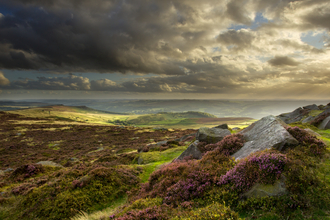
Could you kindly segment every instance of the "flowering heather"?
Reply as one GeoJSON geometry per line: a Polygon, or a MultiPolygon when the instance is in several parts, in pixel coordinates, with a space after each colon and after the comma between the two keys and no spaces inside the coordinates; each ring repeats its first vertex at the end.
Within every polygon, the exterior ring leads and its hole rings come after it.
{"type": "Polygon", "coordinates": [[[220,177],[219,185],[231,184],[232,189],[239,191],[244,192],[250,189],[255,183],[272,184],[278,179],[279,179],[284,169],[287,162],[287,158],[284,154],[268,151],[264,151],[253,154],[246,158],[240,161],[234,168],[229,171],[224,175],[220,177]]]}
{"type": "Polygon", "coordinates": [[[233,134],[222,138],[224,139],[215,144],[210,144],[206,145],[204,144],[198,145],[199,149],[203,152],[206,152],[216,150],[218,155],[219,154],[221,153],[226,155],[230,155],[234,153],[243,147],[245,141],[242,134],[233,134]]]}
{"type": "Polygon", "coordinates": [[[298,127],[286,127],[287,131],[295,138],[297,139],[302,146],[305,146],[309,148],[311,153],[314,155],[320,155],[325,151],[326,147],[325,143],[314,136],[309,134],[308,132],[298,127]]]}
{"type": "Polygon", "coordinates": [[[321,124],[322,121],[329,116],[330,116],[330,111],[329,113],[323,114],[322,114],[314,119],[314,120],[311,121],[310,124],[316,126],[316,127],[320,124],[321,124]]]}

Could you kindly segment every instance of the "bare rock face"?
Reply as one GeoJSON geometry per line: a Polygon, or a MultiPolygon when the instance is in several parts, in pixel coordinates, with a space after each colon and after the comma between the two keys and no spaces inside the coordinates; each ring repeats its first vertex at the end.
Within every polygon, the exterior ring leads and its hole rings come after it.
{"type": "Polygon", "coordinates": [[[308,123],[315,119],[317,117],[313,116],[309,116],[303,120],[302,123],[308,123]]]}
{"type": "Polygon", "coordinates": [[[198,146],[199,141],[195,141],[176,159],[175,160],[175,161],[179,160],[183,160],[186,157],[190,157],[191,155],[193,159],[201,159],[202,157],[202,152],[198,149],[197,144],[198,146]]]}
{"type": "Polygon", "coordinates": [[[279,116],[276,116],[283,121],[288,124],[300,121],[304,116],[305,111],[307,112],[311,110],[307,109],[304,109],[300,107],[296,109],[293,112],[280,114],[279,116]]]}
{"type": "Polygon", "coordinates": [[[330,129],[330,116],[328,116],[328,117],[324,119],[318,127],[318,128],[323,130],[330,129]]]}
{"type": "Polygon", "coordinates": [[[288,193],[288,192],[285,186],[284,180],[283,178],[278,180],[272,185],[271,184],[267,185],[258,183],[253,186],[250,190],[242,195],[244,197],[248,198],[252,197],[256,198],[272,196],[280,196],[288,193]]]}
{"type": "Polygon", "coordinates": [[[314,110],[320,110],[318,106],[315,104],[311,105],[308,105],[303,107],[303,109],[314,110]]]}
{"type": "Polygon", "coordinates": [[[237,159],[242,159],[246,157],[252,153],[272,148],[278,150],[282,150],[285,145],[297,145],[298,141],[290,135],[290,133],[283,127],[287,125],[281,120],[274,116],[270,115],[270,116],[265,117],[254,123],[240,132],[244,137],[247,142],[246,142],[242,148],[232,156],[237,159]]]}
{"type": "Polygon", "coordinates": [[[199,142],[216,143],[222,140],[225,136],[230,135],[231,135],[231,132],[227,129],[215,128],[211,128],[203,127],[199,129],[196,135],[196,140],[201,141],[199,142]]]}
{"type": "Polygon", "coordinates": [[[228,125],[226,124],[222,124],[220,125],[219,125],[213,128],[215,128],[228,129],[228,125]]]}

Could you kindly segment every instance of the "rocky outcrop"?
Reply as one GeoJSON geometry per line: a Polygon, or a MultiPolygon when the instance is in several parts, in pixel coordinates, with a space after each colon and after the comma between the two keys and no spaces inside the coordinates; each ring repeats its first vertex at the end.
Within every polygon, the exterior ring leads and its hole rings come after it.
{"type": "Polygon", "coordinates": [[[226,124],[223,124],[219,125],[213,128],[227,129],[228,129],[228,125],[226,124]]]}
{"type": "Polygon", "coordinates": [[[201,159],[202,157],[202,152],[198,149],[197,144],[198,146],[199,141],[195,141],[176,159],[175,160],[175,161],[179,160],[183,160],[186,157],[192,157],[194,159],[201,159]]]}
{"type": "Polygon", "coordinates": [[[175,141],[176,141],[180,142],[185,140],[190,137],[195,136],[196,136],[196,133],[192,133],[192,134],[185,135],[180,138],[175,139],[175,141]]]}
{"type": "Polygon", "coordinates": [[[317,117],[314,116],[309,116],[303,120],[302,123],[308,123],[312,121],[317,117]]]}
{"type": "Polygon", "coordinates": [[[283,121],[288,124],[300,121],[310,110],[299,107],[300,108],[295,109],[293,112],[280,114],[279,116],[276,116],[283,121]]]}
{"type": "Polygon", "coordinates": [[[303,109],[314,110],[320,110],[318,106],[315,104],[312,105],[304,106],[303,109]]]}
{"type": "Polygon", "coordinates": [[[283,127],[287,125],[282,121],[274,116],[270,115],[270,116],[265,117],[254,123],[240,132],[243,136],[246,141],[247,141],[242,148],[232,156],[237,159],[242,159],[246,157],[252,153],[272,148],[278,150],[282,150],[285,145],[297,145],[298,141],[290,135],[290,133],[283,127]]]}
{"type": "Polygon", "coordinates": [[[330,129],[330,116],[329,116],[323,120],[318,127],[318,128],[322,130],[329,129],[330,129]]]}
{"type": "Polygon", "coordinates": [[[278,180],[273,184],[269,184],[267,185],[258,183],[253,186],[250,190],[242,195],[242,197],[248,198],[253,197],[259,197],[278,196],[284,195],[288,193],[287,188],[286,190],[284,178],[282,178],[278,180]]]}
{"type": "Polygon", "coordinates": [[[222,140],[225,136],[230,135],[231,135],[231,133],[228,129],[212,128],[203,127],[199,129],[196,135],[196,140],[201,141],[199,142],[216,143],[222,140]]]}
{"type": "Polygon", "coordinates": [[[308,128],[304,129],[306,131],[311,135],[316,136],[322,136],[320,134],[308,128]]]}

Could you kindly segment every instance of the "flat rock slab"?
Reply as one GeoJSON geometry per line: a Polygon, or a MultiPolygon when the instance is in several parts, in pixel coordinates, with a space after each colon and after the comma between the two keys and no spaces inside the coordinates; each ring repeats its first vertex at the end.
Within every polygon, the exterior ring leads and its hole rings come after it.
{"type": "Polygon", "coordinates": [[[330,116],[329,116],[323,120],[318,127],[318,128],[322,130],[329,129],[330,129],[330,116]]]}
{"type": "Polygon", "coordinates": [[[243,197],[247,198],[254,197],[252,198],[257,198],[275,196],[280,196],[288,193],[288,192],[285,186],[284,180],[277,180],[272,186],[271,184],[267,185],[258,183],[253,186],[249,191],[243,194],[243,197]]]}
{"type": "Polygon", "coordinates": [[[199,129],[196,135],[196,140],[200,141],[201,142],[212,143],[216,143],[222,140],[225,136],[230,135],[231,135],[231,133],[228,129],[214,128],[203,127],[199,129]]]}
{"type": "Polygon", "coordinates": [[[202,152],[198,149],[197,144],[198,146],[199,141],[196,140],[196,141],[191,144],[179,157],[175,159],[175,161],[179,160],[183,160],[186,157],[190,157],[191,155],[193,159],[201,159],[202,157],[202,152]]]}
{"type": "Polygon", "coordinates": [[[283,127],[287,125],[281,120],[274,116],[270,115],[270,116],[265,117],[254,123],[240,132],[239,133],[243,135],[244,139],[247,141],[242,148],[232,156],[237,159],[242,159],[248,156],[252,153],[260,151],[267,149],[271,149],[282,150],[285,144],[290,145],[297,145],[298,141],[290,135],[290,133],[283,127]]]}

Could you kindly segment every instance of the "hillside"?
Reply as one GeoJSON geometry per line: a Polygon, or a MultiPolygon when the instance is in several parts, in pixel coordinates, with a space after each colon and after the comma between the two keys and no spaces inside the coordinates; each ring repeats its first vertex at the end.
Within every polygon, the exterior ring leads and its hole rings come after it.
{"type": "MultiPolygon", "coordinates": [[[[9,220],[24,219],[70,219],[74,220],[95,219],[115,219],[119,220],[138,219],[299,219],[330,219],[330,129],[318,129],[314,122],[323,123],[328,117],[329,106],[317,106],[320,110],[303,111],[305,118],[288,125],[274,116],[269,116],[254,122],[247,129],[236,131],[224,129],[213,128],[189,129],[173,129],[127,126],[112,126],[108,124],[96,124],[64,120],[62,116],[81,114],[80,118],[91,117],[93,110],[79,107],[55,106],[17,111],[31,116],[0,111],[0,219],[9,220]],[[261,147],[274,146],[250,154],[245,158],[235,160],[232,156],[237,155],[248,146],[259,143],[261,147]],[[226,132],[220,141],[215,141],[215,133],[226,132]],[[260,188],[262,192],[270,192],[269,196],[262,196],[255,194],[260,188]],[[276,141],[290,136],[293,141],[283,140],[284,145],[276,141]],[[314,119],[309,123],[302,123],[306,118],[313,115],[314,119]],[[189,154],[189,149],[194,149],[201,154],[189,154]],[[172,161],[185,152],[183,159],[172,161]],[[205,138],[204,131],[209,131],[210,138],[205,138]],[[63,115],[58,117],[54,113],[63,115]]],[[[176,120],[176,117],[185,117],[190,114],[200,117],[200,113],[163,113],[156,117],[163,117],[167,120],[176,120]]],[[[206,123],[218,118],[205,117],[194,119],[206,123]]],[[[131,117],[129,114],[120,117],[131,117]]]]}

